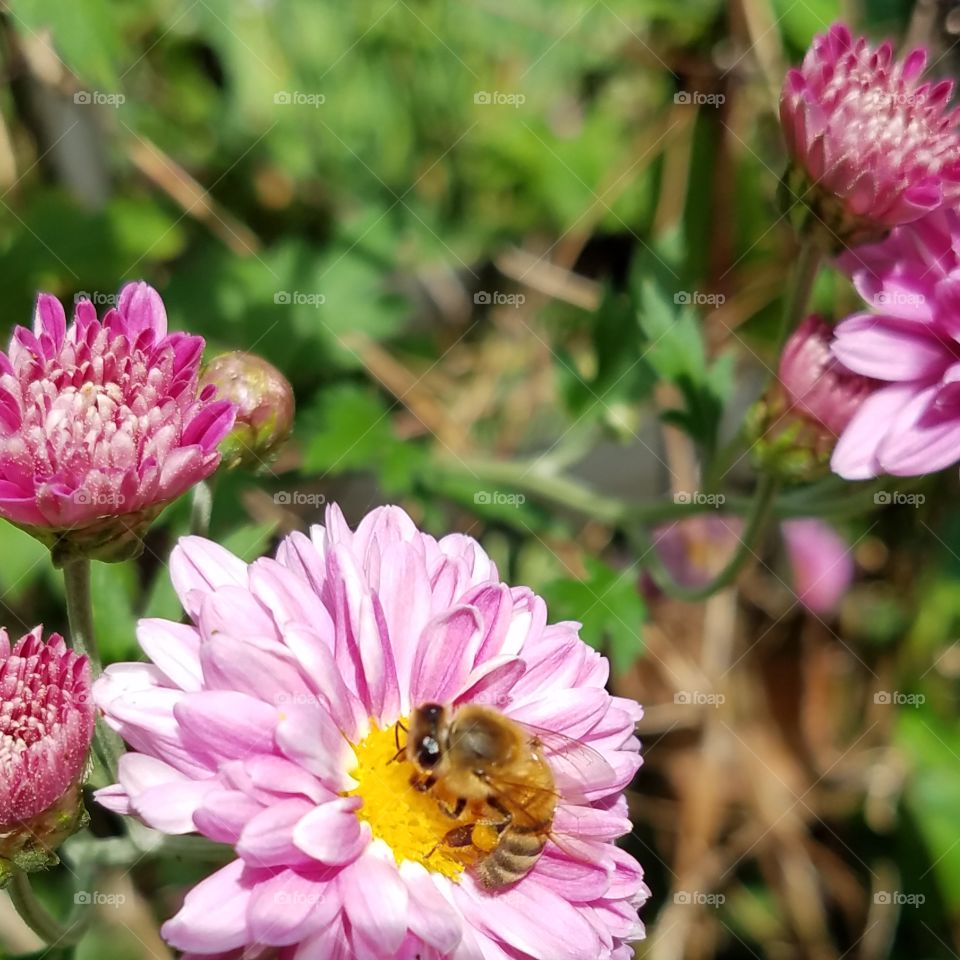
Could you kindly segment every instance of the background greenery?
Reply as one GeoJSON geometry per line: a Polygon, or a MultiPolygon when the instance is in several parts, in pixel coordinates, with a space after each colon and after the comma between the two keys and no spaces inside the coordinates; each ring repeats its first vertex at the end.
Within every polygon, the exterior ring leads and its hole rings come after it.
{"type": "MultiPolygon", "coordinates": [[[[793,493],[793,512],[831,512],[854,549],[858,579],[834,619],[807,617],[793,603],[775,535],[740,585],[704,605],[681,605],[641,590],[643,563],[624,517],[669,518],[694,455],[734,510],[756,483],[736,431],[774,363],[769,346],[795,245],[774,203],[783,162],[775,103],[784,68],[801,57],[812,35],[842,14],[873,35],[912,33],[935,47],[937,73],[954,72],[953,43],[938,6],[889,0],[843,6],[834,0],[531,0],[527,3],[387,0],[355,4],[308,0],[10,0],[0,16],[4,87],[0,95],[0,286],[5,324],[28,323],[37,289],[106,301],[124,280],[145,278],[161,290],[175,326],[205,335],[209,350],[252,349],[278,364],[295,386],[299,410],[293,442],[268,470],[220,479],[211,532],[248,559],[270,549],[280,533],[321,519],[324,500],[340,502],[352,523],[373,504],[399,501],[432,533],[461,529],[479,537],[508,578],[546,594],[554,619],[581,619],[586,640],[612,655],[615,689],[648,705],[646,763],[630,796],[637,831],[628,842],[646,867],[654,896],[643,912],[650,934],[637,957],[953,957],[960,944],[960,744],[955,708],[960,662],[960,530],[954,474],[925,482],[923,505],[876,509],[869,489],[854,511],[839,481],[793,493]],[[726,689],[723,710],[679,710],[678,688],[726,689]],[[877,690],[899,691],[913,703],[877,703],[877,690]]],[[[133,627],[138,616],[180,617],[164,564],[173,540],[189,527],[188,503],[166,511],[139,562],[94,566],[96,628],[105,660],[137,658],[133,627]]],[[[126,905],[106,907],[76,957],[167,957],[154,929],[205,866],[149,857],[113,880],[126,905]]],[[[41,546],[9,526],[0,526],[0,601],[8,628],[63,627],[61,586],[41,546]]],[[[817,306],[838,318],[857,301],[844,282],[827,273],[816,287],[817,306]]],[[[0,954],[33,949],[8,914],[0,912],[0,954]]],[[[49,875],[45,892],[58,910],[68,887],[62,872],[49,875]]]]}

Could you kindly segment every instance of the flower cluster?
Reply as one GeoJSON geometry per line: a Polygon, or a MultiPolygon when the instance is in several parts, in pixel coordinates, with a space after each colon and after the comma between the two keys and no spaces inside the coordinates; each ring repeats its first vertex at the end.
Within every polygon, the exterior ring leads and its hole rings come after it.
{"type": "Polygon", "coordinates": [[[234,423],[234,407],[229,401],[216,399],[214,387],[197,388],[203,338],[180,333],[168,334],[165,309],[157,292],[143,282],[124,286],[114,307],[100,320],[89,300],[79,300],[69,329],[62,305],[48,293],[39,295],[33,331],[16,327],[7,354],[0,353],[0,516],[17,524],[64,554],[78,553],[113,558],[136,552],[143,527],[168,502],[211,473],[219,462],[218,444],[234,423]]]}
{"type": "MultiPolygon", "coordinates": [[[[941,469],[960,460],[960,221],[955,205],[960,195],[960,138],[957,133],[958,110],[948,108],[952,84],[921,82],[927,53],[917,49],[898,62],[888,42],[875,49],[839,24],[814,40],[801,68],[788,73],[781,100],[781,117],[792,164],[807,182],[817,218],[848,246],[836,263],[851,278],[867,307],[832,327],[810,317],[789,340],[780,363],[780,383],[787,399],[774,412],[798,414],[817,427],[794,446],[813,450],[819,460],[831,454],[831,469],[846,479],[866,479],[882,474],[917,475],[941,469]]],[[[799,420],[789,420],[796,435],[799,420]]]]}
{"type": "Polygon", "coordinates": [[[194,957],[208,955],[239,960],[248,949],[276,947],[282,960],[328,957],[578,960],[628,960],[631,940],[643,934],[635,911],[648,895],[639,865],[612,841],[630,830],[623,790],[641,764],[634,729],[640,708],[605,691],[609,664],[579,639],[577,623],[548,624],[544,602],[528,589],[505,586],[477,541],[456,534],[437,540],[421,532],[399,507],[377,508],[352,532],[336,507],[330,507],[323,527],[285,539],[276,556],[248,565],[209,540],[184,538],[171,557],[171,577],[191,622],[141,621],[138,641],[153,663],[114,664],[94,688],[107,721],[134,749],[120,760],[119,783],[98,793],[100,803],[167,833],[197,832],[234,848],[236,858],[189,893],[179,913],[162,928],[168,943],[194,957]],[[601,758],[608,775],[590,780],[586,793],[573,794],[560,766],[557,773],[559,801],[546,850],[527,875],[492,894],[475,880],[465,850],[442,842],[452,823],[432,797],[411,788],[409,763],[397,759],[398,725],[424,702],[491,705],[513,720],[577,739],[601,758]]]}

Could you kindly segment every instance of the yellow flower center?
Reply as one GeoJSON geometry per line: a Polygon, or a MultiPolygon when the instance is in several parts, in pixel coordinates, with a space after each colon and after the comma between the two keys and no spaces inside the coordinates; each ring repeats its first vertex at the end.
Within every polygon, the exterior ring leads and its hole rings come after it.
{"type": "MultiPolygon", "coordinates": [[[[354,748],[357,759],[357,768],[350,772],[359,785],[346,795],[362,797],[363,804],[356,815],[369,824],[374,836],[381,839],[391,847],[398,864],[406,860],[418,862],[430,870],[456,881],[467,865],[475,861],[475,850],[471,846],[455,848],[443,843],[445,835],[458,824],[440,810],[437,801],[431,794],[415,790],[410,784],[413,767],[403,754],[391,762],[397,751],[397,735],[393,726],[381,730],[374,725],[366,738],[354,748]]],[[[405,734],[400,730],[399,741],[403,746],[405,734]]]]}

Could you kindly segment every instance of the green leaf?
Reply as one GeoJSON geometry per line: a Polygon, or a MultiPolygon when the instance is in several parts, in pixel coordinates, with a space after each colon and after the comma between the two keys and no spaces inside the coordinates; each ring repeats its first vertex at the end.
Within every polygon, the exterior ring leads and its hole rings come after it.
{"type": "Polygon", "coordinates": [[[323,392],[314,406],[303,415],[302,426],[298,431],[304,438],[303,471],[334,474],[365,466],[378,459],[385,448],[394,442],[388,411],[383,401],[372,389],[351,384],[340,384],[323,392]]]}
{"type": "Polygon", "coordinates": [[[115,91],[119,85],[118,67],[125,55],[119,20],[108,0],[85,0],[81,3],[52,3],[47,0],[12,0],[10,7],[14,27],[29,38],[50,31],[56,50],[68,66],[80,79],[106,91],[115,91]]]}
{"type": "Polygon", "coordinates": [[[954,913],[960,906],[960,846],[957,842],[957,812],[960,808],[960,735],[954,723],[943,723],[931,710],[921,707],[906,706],[900,709],[895,739],[905,755],[911,759],[914,770],[906,788],[906,802],[919,823],[920,831],[925,839],[934,874],[945,901],[954,913]]]}
{"type": "Polygon", "coordinates": [[[52,569],[47,547],[28,534],[8,523],[2,522],[0,526],[0,554],[3,558],[0,568],[0,600],[7,604],[19,601],[32,586],[52,569]]]}
{"type": "Polygon", "coordinates": [[[222,539],[222,545],[228,550],[248,563],[262,556],[266,550],[278,526],[274,521],[264,523],[258,524],[247,524],[236,529],[222,539]]]}
{"type": "Polygon", "coordinates": [[[557,579],[542,589],[547,602],[551,621],[572,620],[582,624],[581,637],[596,649],[609,655],[616,673],[621,673],[628,669],[642,651],[642,627],[646,614],[646,607],[638,589],[638,575],[635,568],[620,572],[592,557],[585,558],[588,576],[585,580],[570,578],[557,579]]]}

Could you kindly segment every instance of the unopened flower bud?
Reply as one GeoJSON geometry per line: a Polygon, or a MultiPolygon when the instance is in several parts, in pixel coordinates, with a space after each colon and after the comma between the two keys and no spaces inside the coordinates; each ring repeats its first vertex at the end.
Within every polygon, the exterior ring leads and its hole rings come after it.
{"type": "Polygon", "coordinates": [[[832,250],[879,240],[897,224],[912,222],[945,202],[955,202],[960,182],[960,139],[957,134],[958,110],[950,107],[952,82],[920,82],[928,54],[920,47],[898,61],[889,42],[872,48],[864,37],[853,37],[845,25],[838,23],[814,40],[800,68],[787,72],[780,100],[780,116],[791,164],[781,186],[795,223],[801,230],[813,229],[832,250]]]}
{"type": "Polygon", "coordinates": [[[292,386],[280,371],[266,360],[256,355],[235,350],[216,357],[206,366],[201,379],[202,384],[216,386],[217,396],[233,402],[237,410],[235,426],[220,443],[224,464],[229,467],[241,466],[256,468],[269,461],[290,434],[293,424],[295,403],[292,386]]]}
{"type": "Polygon", "coordinates": [[[9,877],[12,867],[31,872],[59,862],[55,850],[68,837],[84,826],[87,818],[81,801],[81,787],[94,730],[95,714],[91,691],[91,676],[88,661],[67,648],[62,638],[55,633],[44,644],[39,626],[12,646],[5,630],[0,630],[0,886],[9,877]]]}
{"type": "Polygon", "coordinates": [[[763,468],[775,471],[788,480],[807,481],[827,472],[830,455],[840,435],[864,400],[878,387],[877,382],[847,370],[832,354],[833,329],[818,316],[812,314],[796,329],[787,342],[780,360],[777,381],[748,415],[748,429],[754,439],[754,454],[763,468]]]}

